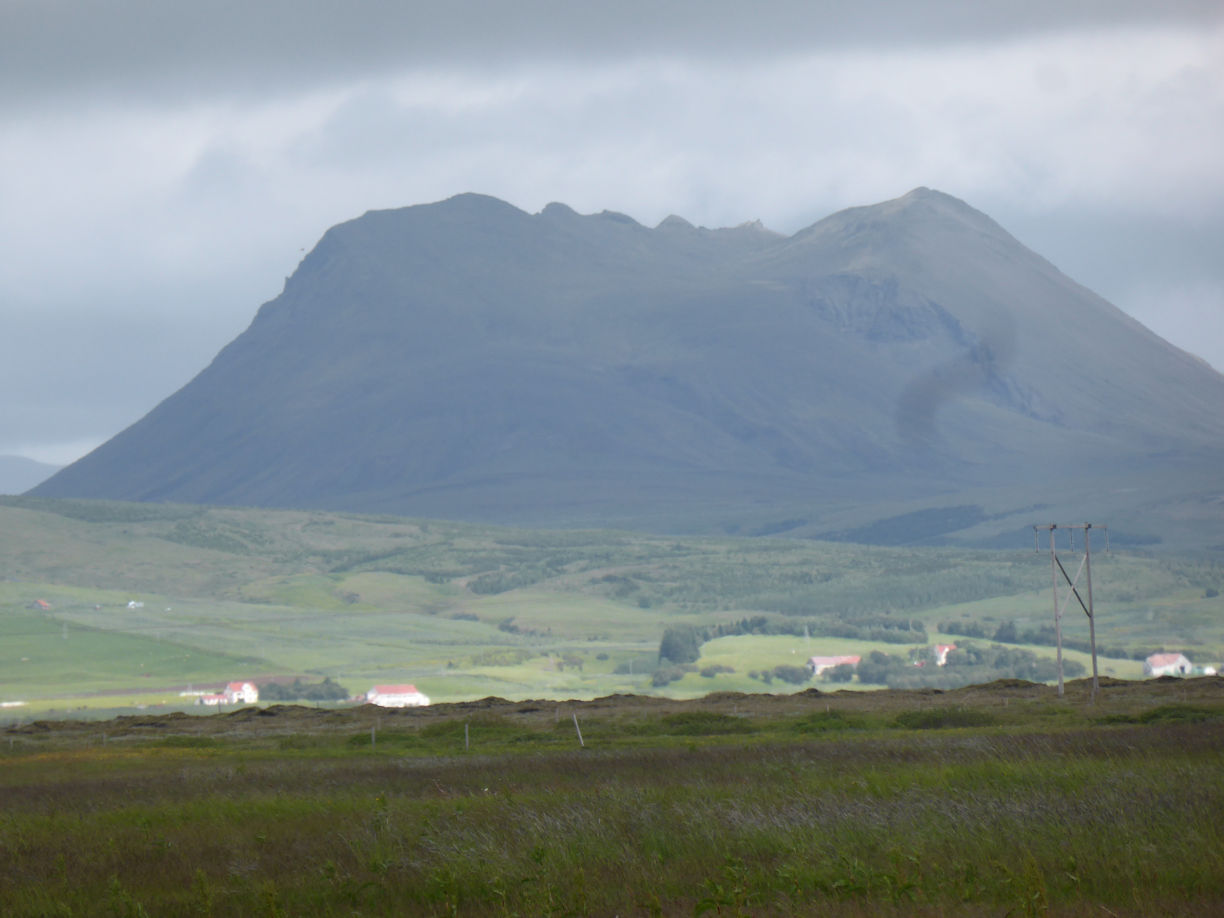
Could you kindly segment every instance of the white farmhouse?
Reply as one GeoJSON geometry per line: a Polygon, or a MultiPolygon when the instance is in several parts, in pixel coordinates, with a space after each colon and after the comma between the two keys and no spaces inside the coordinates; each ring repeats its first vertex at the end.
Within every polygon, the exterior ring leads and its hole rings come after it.
{"type": "Polygon", "coordinates": [[[811,656],[806,665],[814,676],[820,676],[827,670],[840,665],[857,666],[861,661],[861,657],[856,655],[842,655],[838,656],[811,656]]]}
{"type": "Polygon", "coordinates": [[[366,693],[366,702],[384,707],[407,707],[426,706],[430,704],[430,699],[411,684],[398,684],[394,685],[376,685],[366,693]]]}
{"type": "Polygon", "coordinates": [[[937,666],[946,666],[948,654],[958,648],[955,644],[934,644],[933,649],[934,660],[937,666]]]}
{"type": "Polygon", "coordinates": [[[1157,677],[1167,675],[1181,676],[1190,674],[1192,670],[1192,664],[1182,653],[1156,653],[1145,659],[1143,668],[1145,677],[1157,677]]]}
{"type": "Polygon", "coordinates": [[[223,693],[226,699],[225,704],[254,704],[258,702],[258,689],[252,682],[229,682],[223,693]]]}

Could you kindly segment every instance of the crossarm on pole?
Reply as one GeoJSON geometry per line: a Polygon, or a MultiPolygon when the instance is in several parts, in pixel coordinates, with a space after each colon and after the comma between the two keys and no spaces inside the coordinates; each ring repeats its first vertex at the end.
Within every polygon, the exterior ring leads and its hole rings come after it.
{"type": "Polygon", "coordinates": [[[1069,576],[1060,559],[1055,556],[1055,563],[1070,587],[1070,593],[1074,595],[1086,615],[1091,618],[1092,614],[1077,590],[1076,583],[1084,568],[1084,560],[1081,560],[1080,566],[1074,579],[1069,576]]]}

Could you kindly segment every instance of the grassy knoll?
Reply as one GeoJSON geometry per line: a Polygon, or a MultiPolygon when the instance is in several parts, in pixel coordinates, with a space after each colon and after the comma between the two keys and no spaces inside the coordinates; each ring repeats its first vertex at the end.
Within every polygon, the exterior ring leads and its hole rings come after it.
{"type": "Polygon", "coordinates": [[[199,717],[142,715],[101,722],[39,722],[0,731],[0,913],[8,915],[749,915],[1216,915],[1224,908],[1224,678],[1106,683],[1093,704],[1078,681],[1060,701],[1049,687],[1015,681],[941,693],[849,692],[778,695],[722,693],[689,702],[627,695],[584,702],[475,702],[410,711],[324,710],[287,706],[199,717]]]}
{"type": "MultiPolygon", "coordinates": [[[[618,692],[690,697],[712,691],[780,690],[749,674],[798,663],[806,654],[905,654],[933,641],[964,644],[964,627],[980,632],[984,644],[1005,624],[1024,634],[1052,623],[1049,560],[1025,541],[1012,551],[888,548],[782,539],[661,537],[619,532],[558,532],[344,514],[0,497],[0,702],[28,701],[26,709],[0,709],[0,722],[72,707],[108,708],[121,693],[140,692],[143,704],[175,706],[181,690],[235,679],[330,678],[357,694],[380,682],[413,682],[438,702],[485,696],[592,698],[618,692]],[[680,624],[702,629],[706,639],[692,671],[662,687],[651,682],[663,630],[680,624]],[[887,620],[906,622],[907,637],[890,643],[879,626],[887,620]],[[719,631],[749,621],[743,634],[719,631]]],[[[1224,657],[1224,569],[1213,562],[1103,551],[1094,560],[1099,643],[1113,651],[1100,672],[1127,678],[1140,675],[1138,659],[1156,649],[1186,650],[1196,663],[1219,664],[1224,657]]],[[[1066,637],[1086,641],[1087,621],[1074,607],[1065,618],[1066,637]]],[[[1050,660],[1050,643],[1017,639],[1013,645],[1050,660]]],[[[1068,650],[1067,659],[1087,665],[1083,651],[1068,650]]]]}

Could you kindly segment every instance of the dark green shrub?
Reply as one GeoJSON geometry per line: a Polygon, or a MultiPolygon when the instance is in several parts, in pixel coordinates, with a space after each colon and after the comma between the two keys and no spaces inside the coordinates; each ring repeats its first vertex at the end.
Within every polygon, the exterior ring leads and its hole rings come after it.
{"type": "Polygon", "coordinates": [[[264,701],[294,701],[298,700],[317,701],[342,701],[350,697],[350,691],[326,677],[321,683],[303,683],[299,677],[290,685],[267,683],[259,686],[260,699],[264,701]]]}
{"type": "Polygon", "coordinates": [[[811,670],[804,666],[780,665],[774,667],[773,672],[773,676],[783,681],[791,684],[800,685],[808,682],[811,678],[811,670]]]}
{"type": "Polygon", "coordinates": [[[1196,723],[1211,720],[1219,719],[1224,716],[1224,709],[1186,704],[1171,704],[1157,707],[1145,712],[1138,717],[1137,721],[1143,723],[1196,723]]]}
{"type": "Polygon", "coordinates": [[[660,645],[658,657],[660,661],[668,660],[674,663],[689,663],[694,662],[700,657],[700,640],[697,630],[691,625],[681,625],[667,628],[664,632],[660,645]]]}
{"type": "Polygon", "coordinates": [[[682,679],[685,674],[685,670],[677,665],[663,665],[656,669],[653,674],[651,680],[652,687],[663,687],[675,681],[682,679]]]}
{"type": "Polygon", "coordinates": [[[749,721],[725,713],[701,711],[692,711],[666,715],[659,719],[660,732],[672,735],[717,735],[752,732],[753,727],[749,721]]]}
{"type": "Polygon", "coordinates": [[[854,728],[863,725],[860,718],[851,718],[839,711],[827,711],[808,714],[788,722],[788,729],[798,733],[816,733],[854,728]]]}
{"type": "Polygon", "coordinates": [[[854,664],[844,663],[830,668],[823,673],[822,677],[825,681],[833,683],[847,683],[851,682],[854,676],[856,668],[854,664]]]}
{"type": "Polygon", "coordinates": [[[988,726],[997,723],[996,717],[988,712],[957,709],[958,708],[931,708],[901,712],[895,717],[896,726],[912,729],[935,729],[988,726]]]}

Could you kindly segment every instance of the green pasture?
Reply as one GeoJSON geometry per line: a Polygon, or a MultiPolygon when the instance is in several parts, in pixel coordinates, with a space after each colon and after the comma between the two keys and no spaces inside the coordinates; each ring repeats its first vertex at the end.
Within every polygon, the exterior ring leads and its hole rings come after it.
{"type": "MultiPolygon", "coordinates": [[[[188,685],[217,684],[235,679],[330,678],[357,694],[380,682],[412,682],[440,702],[489,696],[587,698],[633,691],[685,698],[711,691],[790,691],[802,687],[750,678],[749,673],[802,663],[812,654],[906,654],[911,646],[834,635],[839,628],[882,615],[923,623],[929,643],[965,640],[939,629],[942,622],[976,622],[989,634],[1006,621],[1025,629],[1053,623],[1049,557],[1023,545],[1015,551],[889,548],[778,539],[662,537],[619,532],[555,532],[344,514],[2,498],[0,516],[0,699],[58,702],[68,695],[93,708],[95,696],[161,690],[169,698],[188,685]],[[777,627],[800,622],[806,635],[735,635],[706,642],[692,671],[663,688],[650,685],[661,635],[675,624],[710,629],[761,616],[777,627]]],[[[1224,657],[1224,571],[1213,561],[1101,551],[1092,558],[1098,646],[1121,647],[1131,657],[1159,649],[1186,650],[1196,662],[1218,665],[1224,657]]],[[[1087,639],[1087,619],[1072,601],[1063,619],[1067,639],[1087,639]]],[[[1142,675],[1137,660],[1101,659],[1101,674],[1129,678],[1142,675]]],[[[1067,649],[1066,658],[1091,666],[1087,655],[1067,649]]],[[[1024,646],[1051,659],[1052,646],[1024,646]]]]}
{"type": "Polygon", "coordinates": [[[45,615],[0,607],[0,701],[64,698],[121,687],[140,690],[142,686],[160,686],[170,682],[189,681],[205,682],[221,680],[238,668],[249,665],[234,656],[171,640],[100,629],[45,615]]]}

